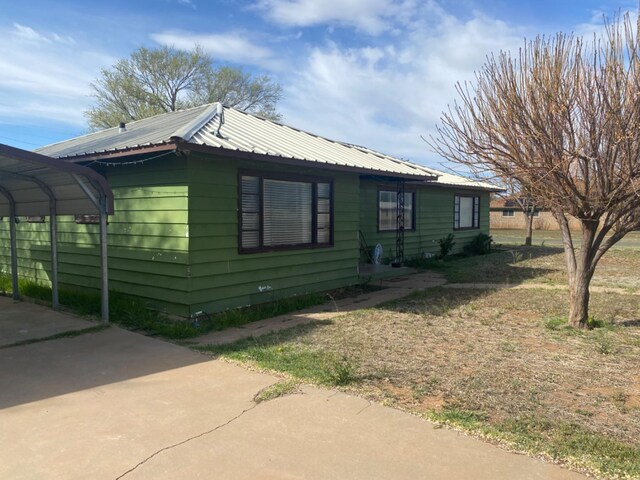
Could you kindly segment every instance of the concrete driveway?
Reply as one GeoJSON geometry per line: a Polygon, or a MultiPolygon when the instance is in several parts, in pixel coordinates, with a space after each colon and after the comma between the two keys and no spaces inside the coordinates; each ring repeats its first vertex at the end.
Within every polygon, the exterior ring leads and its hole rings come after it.
{"type": "Polygon", "coordinates": [[[9,297],[0,296],[0,347],[44,338],[68,332],[94,328],[102,324],[78,316],[54,311],[49,308],[32,303],[16,301],[9,297]]]}
{"type": "Polygon", "coordinates": [[[0,349],[0,478],[17,479],[315,479],[338,478],[361,479],[580,479],[580,475],[528,457],[516,455],[450,430],[439,429],[419,418],[340,393],[308,387],[301,393],[257,404],[252,399],[258,391],[280,380],[276,377],[251,371],[222,361],[214,360],[179,346],[112,327],[100,332],[15,347],[0,349]]]}

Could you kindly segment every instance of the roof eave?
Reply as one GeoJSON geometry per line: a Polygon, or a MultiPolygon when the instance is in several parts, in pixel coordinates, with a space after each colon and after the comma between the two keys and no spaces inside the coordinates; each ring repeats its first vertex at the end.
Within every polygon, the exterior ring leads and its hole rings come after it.
{"type": "Polygon", "coordinates": [[[71,163],[75,163],[93,160],[101,160],[151,153],[177,150],[177,142],[173,140],[157,144],[129,147],[101,152],[93,152],[57,157],[56,158],[67,161],[71,163]]]}
{"type": "Polygon", "coordinates": [[[433,180],[437,179],[437,175],[419,175],[407,174],[343,165],[338,165],[327,163],[306,160],[290,157],[286,157],[229,149],[222,147],[217,147],[206,145],[177,141],[176,144],[178,149],[182,151],[190,151],[217,155],[278,164],[309,167],[335,171],[340,171],[363,174],[372,174],[395,178],[411,179],[416,181],[425,180],[433,180]]]}

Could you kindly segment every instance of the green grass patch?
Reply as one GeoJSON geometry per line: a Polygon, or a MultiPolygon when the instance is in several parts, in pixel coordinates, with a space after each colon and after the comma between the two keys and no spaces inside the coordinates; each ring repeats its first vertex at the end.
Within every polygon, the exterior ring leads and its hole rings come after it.
{"type": "Polygon", "coordinates": [[[429,418],[434,421],[451,425],[466,429],[467,430],[475,430],[483,427],[486,423],[488,416],[482,412],[467,410],[455,407],[447,407],[440,411],[435,411],[429,414],[429,418]]]}
{"type": "Polygon", "coordinates": [[[208,331],[213,330],[220,330],[236,326],[240,326],[248,323],[289,313],[325,303],[329,301],[330,297],[328,293],[315,293],[286,298],[263,304],[230,310],[210,315],[210,319],[205,321],[201,326],[208,331]]]}
{"type": "Polygon", "coordinates": [[[239,341],[232,344],[216,346],[211,345],[196,347],[197,349],[235,360],[251,363],[263,369],[286,373],[299,380],[312,382],[327,386],[337,386],[348,385],[356,380],[357,365],[345,356],[341,357],[321,349],[317,349],[308,345],[278,341],[276,337],[268,336],[255,339],[248,339],[239,341]]]}
{"type": "Polygon", "coordinates": [[[565,317],[554,317],[548,319],[544,321],[545,328],[549,330],[556,331],[567,328],[571,328],[568,325],[568,319],[565,317]]]}
{"type": "Polygon", "coordinates": [[[260,403],[272,400],[277,398],[295,393],[299,391],[299,387],[298,383],[292,380],[287,380],[278,382],[263,389],[255,395],[254,400],[256,403],[260,403]]]}
{"type": "Polygon", "coordinates": [[[542,454],[556,461],[566,462],[573,466],[588,469],[610,477],[621,478],[640,478],[640,446],[627,444],[595,432],[577,424],[531,416],[512,419],[496,423],[489,423],[484,412],[470,411],[453,407],[446,407],[441,411],[426,414],[431,420],[450,425],[491,438],[497,439],[506,443],[515,449],[534,454],[542,454]]]}
{"type": "Polygon", "coordinates": [[[71,338],[86,334],[95,333],[99,332],[109,327],[108,325],[98,325],[93,327],[77,330],[71,330],[44,337],[32,339],[29,339],[13,343],[8,345],[0,346],[0,349],[4,349],[9,348],[37,343],[59,339],[66,338],[71,338]]]}
{"type": "MultiPolygon", "coordinates": [[[[268,303],[211,314],[202,314],[193,319],[172,319],[161,313],[148,307],[144,301],[115,291],[110,291],[109,296],[110,321],[130,329],[144,331],[151,335],[157,335],[168,339],[183,340],[196,337],[213,330],[220,330],[296,311],[313,306],[324,304],[332,300],[348,297],[377,290],[382,288],[370,285],[358,285],[332,290],[327,292],[301,295],[277,300],[268,303]]],[[[91,316],[99,316],[101,312],[101,297],[99,292],[76,289],[60,288],[59,293],[60,304],[78,315],[91,316]]],[[[50,287],[26,280],[21,279],[19,284],[21,294],[38,302],[50,305],[52,300],[52,292],[50,287]]],[[[6,294],[12,290],[10,275],[0,275],[0,292],[6,294]]]]}

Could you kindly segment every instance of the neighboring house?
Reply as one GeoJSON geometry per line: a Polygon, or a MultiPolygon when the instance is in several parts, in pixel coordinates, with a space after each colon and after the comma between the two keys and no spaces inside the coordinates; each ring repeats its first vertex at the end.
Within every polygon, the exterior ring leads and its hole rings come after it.
{"type": "MultiPolygon", "coordinates": [[[[527,218],[517,201],[511,198],[496,197],[491,199],[490,208],[490,227],[493,229],[526,229],[527,218]]],[[[551,212],[545,209],[536,209],[533,213],[533,229],[538,230],[559,230],[559,226],[551,212]]],[[[577,230],[581,229],[579,221],[570,216],[569,225],[572,230],[577,230]]]]}
{"type": "MultiPolygon", "coordinates": [[[[181,316],[254,304],[292,295],[335,288],[359,283],[361,268],[368,258],[364,243],[371,248],[380,242],[385,262],[396,260],[396,246],[403,248],[405,259],[439,251],[438,240],[453,232],[458,252],[475,234],[489,232],[489,194],[497,188],[384,155],[365,148],[330,140],[233,109],[214,104],[154,117],[40,148],[38,153],[89,166],[105,176],[114,193],[115,211],[108,224],[109,278],[111,289],[146,299],[150,306],[181,316]],[[398,216],[398,199],[404,200],[404,215],[398,216]],[[396,230],[403,220],[404,236],[396,230]]],[[[92,216],[60,217],[58,225],[60,283],[77,288],[99,286],[98,229],[92,216]]],[[[38,218],[18,223],[20,275],[35,280],[48,282],[48,226],[38,218]]],[[[8,271],[7,219],[0,222],[0,267],[8,271]]]]}

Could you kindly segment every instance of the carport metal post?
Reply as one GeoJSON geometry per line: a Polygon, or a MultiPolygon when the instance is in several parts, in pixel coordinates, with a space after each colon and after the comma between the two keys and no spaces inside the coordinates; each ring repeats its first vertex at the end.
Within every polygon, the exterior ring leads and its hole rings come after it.
{"type": "Polygon", "coordinates": [[[55,197],[50,197],[50,232],[51,254],[51,262],[52,268],[51,272],[52,294],[52,307],[55,311],[59,309],[59,296],[58,273],[58,256],[57,233],[57,213],[55,197]]]}
{"type": "Polygon", "coordinates": [[[12,196],[9,194],[10,210],[10,242],[11,258],[12,280],[12,297],[16,300],[20,299],[19,285],[18,280],[17,242],[16,229],[16,210],[15,203],[12,196]]]}
{"type": "Polygon", "coordinates": [[[105,195],[100,195],[100,249],[101,270],[102,276],[101,297],[102,301],[101,310],[102,321],[105,323],[109,323],[109,296],[108,273],[107,222],[107,200],[105,195]]]}
{"type": "Polygon", "coordinates": [[[10,245],[11,259],[12,281],[12,298],[16,300],[20,299],[18,277],[17,252],[16,227],[16,207],[14,198],[8,190],[0,186],[0,193],[8,200],[10,212],[9,220],[10,224],[10,245]]]}
{"type": "Polygon", "coordinates": [[[11,213],[9,213],[9,235],[11,238],[11,274],[12,296],[14,300],[20,300],[20,287],[18,284],[18,248],[16,244],[16,206],[12,198],[11,203],[11,213]]]}
{"type": "Polygon", "coordinates": [[[72,173],[72,175],[99,212],[100,222],[100,252],[101,274],[101,315],[103,323],[109,323],[109,300],[108,277],[108,260],[107,237],[107,223],[108,213],[107,204],[108,204],[106,195],[101,191],[98,198],[94,195],[84,181],[79,175],[72,173]]]}

